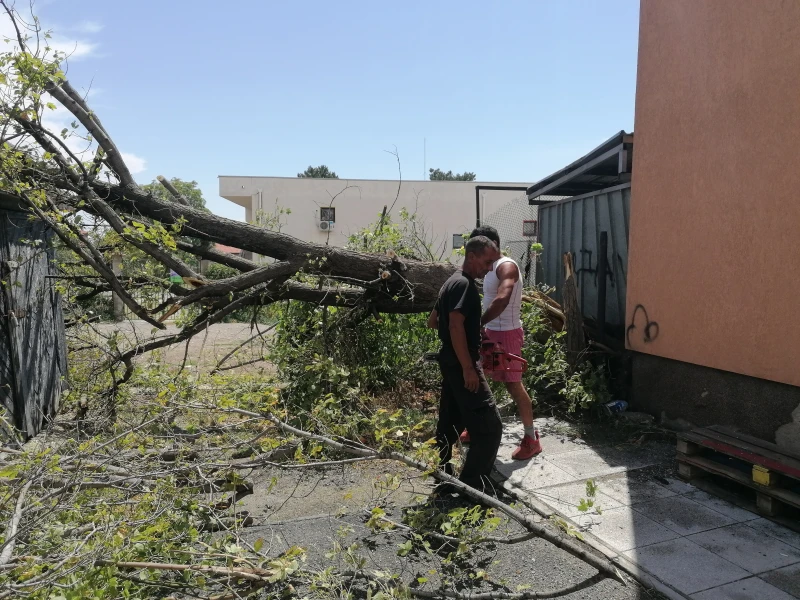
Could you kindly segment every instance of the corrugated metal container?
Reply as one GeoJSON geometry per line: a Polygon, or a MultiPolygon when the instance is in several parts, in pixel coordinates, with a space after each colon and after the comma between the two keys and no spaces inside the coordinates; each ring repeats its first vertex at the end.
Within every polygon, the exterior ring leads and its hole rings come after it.
{"type": "Polygon", "coordinates": [[[629,183],[539,206],[540,240],[543,246],[542,261],[543,280],[547,285],[557,288],[552,297],[561,303],[561,291],[564,279],[563,255],[567,252],[572,253],[576,272],[581,311],[585,318],[597,319],[598,305],[598,260],[601,234],[604,230],[608,236],[605,321],[608,326],[625,327],[625,316],[631,183],[629,183]]]}
{"type": "Polygon", "coordinates": [[[42,221],[33,220],[4,194],[0,193],[0,441],[13,439],[17,436],[8,425],[12,426],[26,439],[39,433],[56,414],[66,371],[66,353],[65,330],[60,297],[50,276],[55,274],[53,249],[49,243],[52,233],[42,221]]]}

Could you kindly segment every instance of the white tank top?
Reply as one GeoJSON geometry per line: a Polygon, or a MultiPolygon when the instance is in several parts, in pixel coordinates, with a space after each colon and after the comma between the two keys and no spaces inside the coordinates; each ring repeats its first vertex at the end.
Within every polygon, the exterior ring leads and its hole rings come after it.
{"type": "MultiPolygon", "coordinates": [[[[485,328],[495,331],[507,331],[522,328],[521,316],[522,284],[521,277],[518,277],[513,289],[509,303],[499,317],[486,324],[485,328]]],[[[519,274],[519,267],[513,259],[508,257],[501,257],[493,266],[493,270],[486,274],[483,280],[483,307],[484,313],[495,298],[500,283],[496,273],[497,268],[505,262],[513,262],[519,274]]]]}

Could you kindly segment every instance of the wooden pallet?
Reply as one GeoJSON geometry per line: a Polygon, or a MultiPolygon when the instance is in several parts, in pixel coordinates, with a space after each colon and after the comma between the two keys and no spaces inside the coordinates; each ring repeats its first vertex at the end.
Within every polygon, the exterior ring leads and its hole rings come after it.
{"type": "Polygon", "coordinates": [[[679,473],[682,478],[690,480],[710,474],[728,479],[756,491],[758,511],[767,516],[776,516],[786,505],[800,509],[800,457],[789,453],[774,444],[718,426],[713,426],[679,434],[677,444],[679,473]]]}

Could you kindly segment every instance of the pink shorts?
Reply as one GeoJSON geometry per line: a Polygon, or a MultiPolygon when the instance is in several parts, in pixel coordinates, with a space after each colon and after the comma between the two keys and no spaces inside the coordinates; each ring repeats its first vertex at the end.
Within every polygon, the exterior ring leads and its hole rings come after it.
{"type": "MultiPolygon", "coordinates": [[[[505,352],[517,355],[522,357],[522,349],[524,338],[523,328],[519,328],[514,330],[500,331],[485,329],[488,340],[501,343],[505,352]]],[[[504,371],[497,372],[488,372],[492,379],[499,382],[518,382],[522,380],[522,371],[516,371],[508,372],[504,371]]]]}

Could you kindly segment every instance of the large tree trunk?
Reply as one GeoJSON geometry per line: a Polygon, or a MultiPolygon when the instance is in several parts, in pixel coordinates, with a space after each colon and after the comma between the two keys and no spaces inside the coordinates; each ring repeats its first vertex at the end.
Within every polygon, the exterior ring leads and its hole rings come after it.
{"type": "MultiPolygon", "coordinates": [[[[341,248],[307,242],[282,233],[271,231],[243,222],[231,220],[186,206],[163,202],[139,190],[95,182],[93,186],[98,194],[109,198],[109,203],[116,208],[132,214],[140,214],[170,225],[183,218],[186,223],[184,231],[187,235],[233,246],[282,261],[300,265],[308,272],[372,283],[377,287],[377,280],[383,281],[383,289],[400,294],[399,306],[406,312],[412,304],[419,311],[429,310],[435,301],[441,286],[456,268],[448,263],[427,262],[356,252],[341,248]]],[[[386,310],[391,310],[391,305],[385,303],[386,310]]]]}
{"type": "MultiPolygon", "coordinates": [[[[450,263],[416,261],[392,256],[361,253],[337,247],[310,243],[285,234],[264,229],[248,223],[232,220],[176,203],[165,202],[146,193],[134,186],[109,185],[94,180],[91,186],[96,195],[102,198],[116,211],[123,214],[143,216],[166,225],[184,221],[183,233],[188,236],[241,248],[285,263],[288,268],[277,274],[284,276],[299,271],[320,275],[349,284],[351,288],[338,291],[347,299],[341,304],[352,305],[359,294],[355,288],[362,287],[370,292],[367,296],[381,312],[422,312],[430,310],[435,302],[441,286],[456,268],[450,263]]],[[[263,267],[251,261],[225,256],[218,252],[194,248],[183,242],[181,249],[197,253],[205,258],[227,264],[243,271],[252,271],[263,267]]],[[[321,297],[300,286],[288,286],[281,294],[282,298],[316,301],[321,297]]],[[[66,180],[56,178],[52,181],[63,190],[70,187],[66,180]]],[[[328,299],[327,304],[339,304],[335,299],[328,299]]],[[[96,212],[90,207],[85,208],[91,212],[96,212]]],[[[229,288],[220,292],[229,293],[229,288]]]]}

